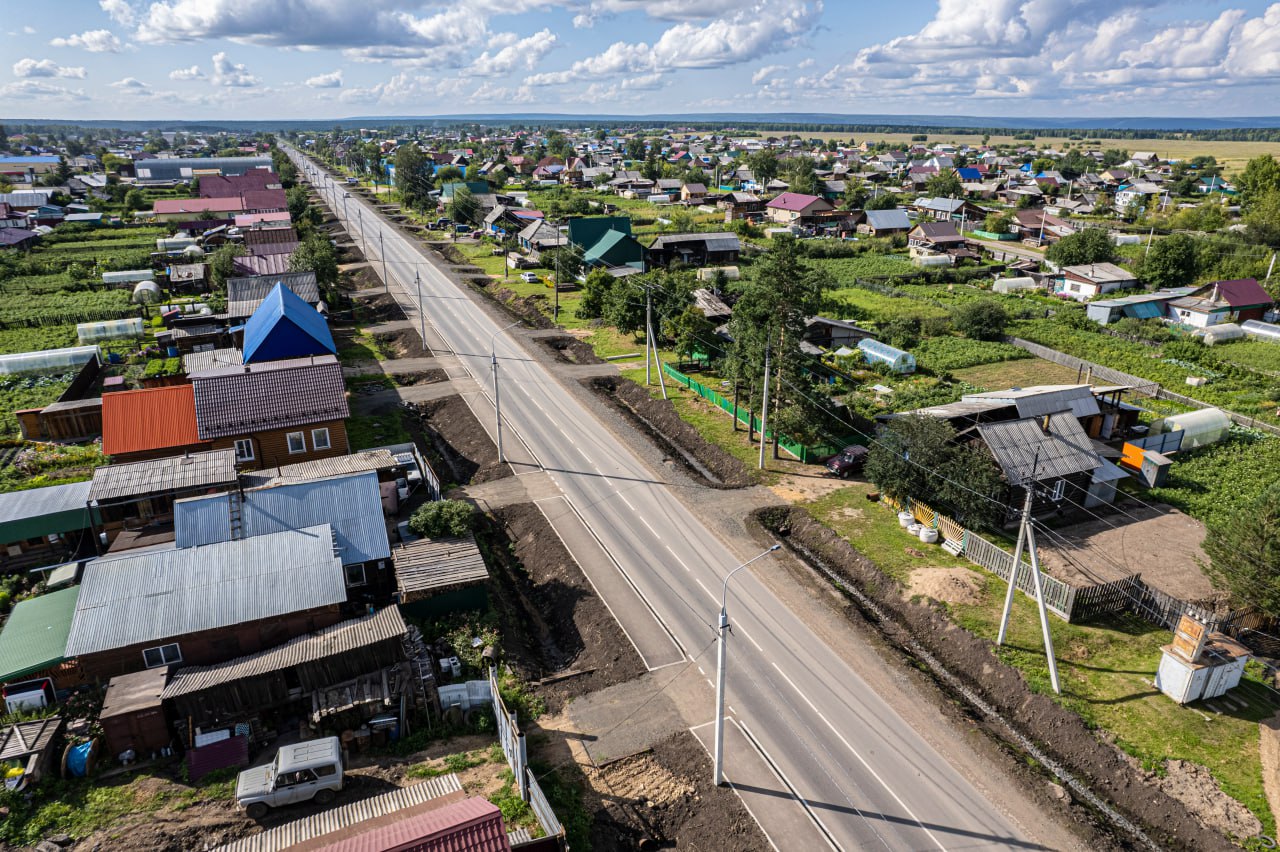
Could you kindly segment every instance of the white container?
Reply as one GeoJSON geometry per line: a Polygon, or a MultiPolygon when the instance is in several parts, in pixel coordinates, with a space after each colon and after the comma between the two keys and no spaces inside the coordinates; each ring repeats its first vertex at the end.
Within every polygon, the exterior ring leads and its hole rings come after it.
{"type": "Polygon", "coordinates": [[[922,527],[918,535],[919,538],[922,543],[931,544],[936,543],[939,537],[938,530],[931,527],[922,527]]]}
{"type": "Polygon", "coordinates": [[[914,521],[914,517],[910,512],[898,512],[898,522],[903,529],[908,528],[914,521]]]}
{"type": "Polygon", "coordinates": [[[907,530],[913,537],[919,535],[922,528],[922,525],[917,522],[915,522],[907,526],[907,530]]]}

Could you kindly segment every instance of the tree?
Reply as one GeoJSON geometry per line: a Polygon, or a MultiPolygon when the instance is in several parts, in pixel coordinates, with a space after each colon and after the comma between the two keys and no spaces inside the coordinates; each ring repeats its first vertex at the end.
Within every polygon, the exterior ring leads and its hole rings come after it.
{"type": "Polygon", "coordinates": [[[552,130],[548,136],[548,152],[553,156],[564,159],[570,156],[573,152],[573,146],[564,133],[558,130],[552,130]]]}
{"type": "Polygon", "coordinates": [[[899,197],[895,194],[891,192],[885,192],[868,199],[865,205],[865,210],[888,210],[897,208],[899,204],[899,197]]]}
{"type": "Polygon", "coordinates": [[[431,539],[465,536],[472,531],[474,519],[474,510],[471,504],[461,500],[439,500],[426,503],[413,513],[408,524],[410,531],[417,535],[431,539]]]}
{"type": "Polygon", "coordinates": [[[318,234],[313,233],[302,240],[289,259],[289,267],[291,271],[313,271],[319,284],[330,286],[336,285],[338,280],[338,266],[335,249],[328,240],[318,234]]]}
{"type": "Polygon", "coordinates": [[[1223,511],[1210,520],[1202,548],[1210,561],[1205,567],[1208,574],[1216,583],[1226,587],[1237,601],[1250,604],[1272,617],[1280,616],[1280,482],[1272,482],[1252,503],[1235,511],[1223,511]]]}
{"type": "Polygon", "coordinates": [[[879,337],[892,346],[902,349],[911,349],[918,345],[920,339],[921,327],[919,317],[897,317],[882,323],[879,327],[879,337]]]}
{"type": "Polygon", "coordinates": [[[291,218],[296,221],[302,218],[310,205],[307,192],[305,188],[301,186],[295,186],[286,192],[287,208],[291,218]]]}
{"type": "Polygon", "coordinates": [[[147,203],[145,196],[140,190],[135,188],[127,191],[124,197],[124,207],[128,212],[139,210],[145,208],[147,203]]]}
{"type": "Polygon", "coordinates": [[[983,230],[988,233],[997,234],[1006,234],[1012,232],[1013,218],[1008,211],[990,213],[985,218],[983,226],[983,230]]]}
{"type": "Polygon", "coordinates": [[[676,315],[663,324],[663,334],[672,344],[675,351],[687,361],[693,361],[695,350],[701,350],[709,356],[716,340],[714,325],[696,305],[690,305],[682,312],[676,315]]]}
{"type": "Polygon", "coordinates": [[[783,173],[791,191],[799,193],[812,195],[817,193],[818,184],[815,172],[814,160],[807,156],[788,158],[783,164],[783,173]]]}
{"type": "Polygon", "coordinates": [[[215,292],[225,292],[227,279],[235,276],[234,259],[244,254],[246,250],[241,244],[227,244],[216,250],[212,255],[209,262],[211,283],[215,292]]]}
{"type": "Polygon", "coordinates": [[[1280,190],[1273,190],[1256,199],[1244,219],[1246,239],[1251,243],[1265,245],[1275,248],[1280,248],[1280,190]]]}
{"type": "Polygon", "coordinates": [[[581,301],[575,311],[575,315],[580,319],[597,319],[603,316],[606,302],[612,289],[619,280],[603,269],[593,269],[586,277],[583,285],[581,301]]]}
{"type": "Polygon", "coordinates": [[[1106,168],[1117,166],[1129,160],[1129,151],[1122,149],[1107,149],[1103,151],[1101,163],[1106,168]]]}
{"type": "Polygon", "coordinates": [[[1161,289],[1184,286],[1191,283],[1196,276],[1197,268],[1196,240],[1184,234],[1173,234],[1155,242],[1141,262],[1139,274],[1145,284],[1161,289]]]}
{"type": "Polygon", "coordinates": [[[1237,178],[1235,184],[1241,195],[1244,206],[1249,207],[1268,193],[1274,191],[1280,191],[1280,165],[1272,155],[1265,154],[1250,159],[1245,168],[1237,178]]]}
{"type": "Polygon", "coordinates": [[[842,198],[841,206],[847,210],[859,210],[864,208],[868,198],[868,192],[865,182],[860,178],[846,174],[845,181],[845,188],[842,198]]]}
{"type": "Polygon", "coordinates": [[[770,149],[763,149],[745,156],[746,164],[752,173],[757,185],[762,189],[779,175],[780,165],[776,153],[770,149]]]}
{"type": "Polygon", "coordinates": [[[1000,340],[1008,323],[1008,316],[1001,304],[993,300],[983,299],[964,303],[954,310],[952,317],[953,324],[957,331],[970,339],[988,341],[1000,340]]]}
{"type": "Polygon", "coordinates": [[[964,193],[962,182],[954,172],[948,171],[938,173],[930,177],[925,185],[926,192],[935,197],[962,197],[964,193]]]}
{"type": "Polygon", "coordinates": [[[433,189],[430,163],[425,154],[416,143],[410,142],[399,147],[396,152],[395,161],[395,187],[405,205],[415,209],[425,209],[430,201],[429,192],[433,189]]]}
{"type": "Polygon", "coordinates": [[[1065,236],[1046,250],[1046,259],[1059,267],[1082,265],[1093,263],[1110,262],[1114,256],[1114,248],[1106,231],[1100,228],[1085,228],[1075,233],[1065,236]]]}
{"type": "Polygon", "coordinates": [[[435,173],[435,178],[440,184],[462,181],[465,179],[465,173],[455,165],[447,165],[439,168],[435,173]]]}
{"type": "Polygon", "coordinates": [[[454,190],[451,200],[448,206],[448,215],[455,222],[476,224],[479,216],[479,206],[470,190],[465,186],[458,186],[454,190]]]}

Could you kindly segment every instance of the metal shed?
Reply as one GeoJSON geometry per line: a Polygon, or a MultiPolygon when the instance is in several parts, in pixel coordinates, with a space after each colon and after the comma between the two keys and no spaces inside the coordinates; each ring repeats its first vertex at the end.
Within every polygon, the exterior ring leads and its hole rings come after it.
{"type": "Polygon", "coordinates": [[[171,738],[162,706],[162,696],[168,676],[168,667],[160,667],[114,677],[109,681],[99,718],[109,755],[118,756],[131,748],[141,759],[171,745],[171,738]]]}

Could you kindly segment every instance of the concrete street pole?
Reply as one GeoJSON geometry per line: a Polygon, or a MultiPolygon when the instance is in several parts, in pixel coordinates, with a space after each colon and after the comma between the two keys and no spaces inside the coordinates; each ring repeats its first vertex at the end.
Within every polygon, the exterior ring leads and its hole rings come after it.
{"type": "Polygon", "coordinates": [[[425,307],[421,289],[420,272],[415,268],[415,291],[417,295],[418,310],[420,318],[420,332],[423,350],[427,349],[427,343],[425,335],[425,307]]]}
{"type": "Polygon", "coordinates": [[[385,255],[385,247],[383,239],[383,234],[381,226],[378,231],[380,250],[383,268],[384,286],[384,292],[389,294],[389,280],[385,255]]]}
{"type": "Polygon", "coordinates": [[[763,393],[761,410],[760,443],[758,468],[763,470],[765,466],[765,449],[767,442],[767,424],[769,397],[770,367],[770,347],[766,345],[763,393]]]}
{"type": "Polygon", "coordinates": [[[727,574],[723,584],[718,626],[718,648],[715,731],[714,738],[714,784],[720,787],[723,783],[723,737],[724,731],[726,662],[727,652],[727,638],[729,627],[727,612],[727,592],[729,581],[735,574],[759,559],[780,549],[781,544],[775,544],[758,555],[736,567],[727,574]]]}
{"type": "Polygon", "coordinates": [[[498,378],[498,363],[496,357],[496,337],[503,332],[520,324],[518,321],[495,331],[491,337],[491,363],[495,408],[495,421],[496,441],[500,463],[505,462],[502,437],[500,402],[500,388],[498,378]]]}

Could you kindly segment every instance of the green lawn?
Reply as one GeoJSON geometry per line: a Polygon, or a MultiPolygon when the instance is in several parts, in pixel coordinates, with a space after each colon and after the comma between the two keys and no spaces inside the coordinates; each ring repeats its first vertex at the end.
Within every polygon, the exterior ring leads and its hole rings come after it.
{"type": "MultiPolygon", "coordinates": [[[[1119,746],[1153,769],[1167,758],[1185,759],[1208,767],[1224,791],[1243,803],[1263,822],[1265,832],[1272,835],[1275,823],[1264,794],[1259,753],[1259,721],[1272,715],[1280,704],[1251,673],[1233,695],[1249,704],[1242,712],[1217,714],[1199,704],[1182,708],[1150,685],[1160,659],[1160,647],[1172,640],[1169,632],[1126,614],[1087,624],[1067,624],[1051,614],[1050,623],[1063,693],[1054,699],[1079,714],[1090,724],[1113,733],[1119,746]]],[[[979,636],[995,639],[1006,587],[998,578],[949,555],[935,545],[922,545],[898,526],[895,513],[888,507],[866,501],[870,485],[857,483],[807,504],[817,519],[832,528],[894,578],[906,584],[913,570],[928,566],[969,566],[978,579],[979,600],[972,604],[944,604],[944,608],[959,625],[979,636]],[[907,554],[908,547],[927,553],[924,559],[907,554]]],[[[1020,670],[1034,690],[1052,696],[1035,603],[1020,593],[1015,598],[1008,640],[997,652],[1001,659],[1020,670]]]]}
{"type": "Polygon", "coordinates": [[[954,377],[969,384],[989,390],[1002,390],[1014,387],[1025,387],[1049,384],[1074,384],[1078,378],[1077,371],[1039,358],[1030,358],[982,365],[951,371],[954,377]]]}

